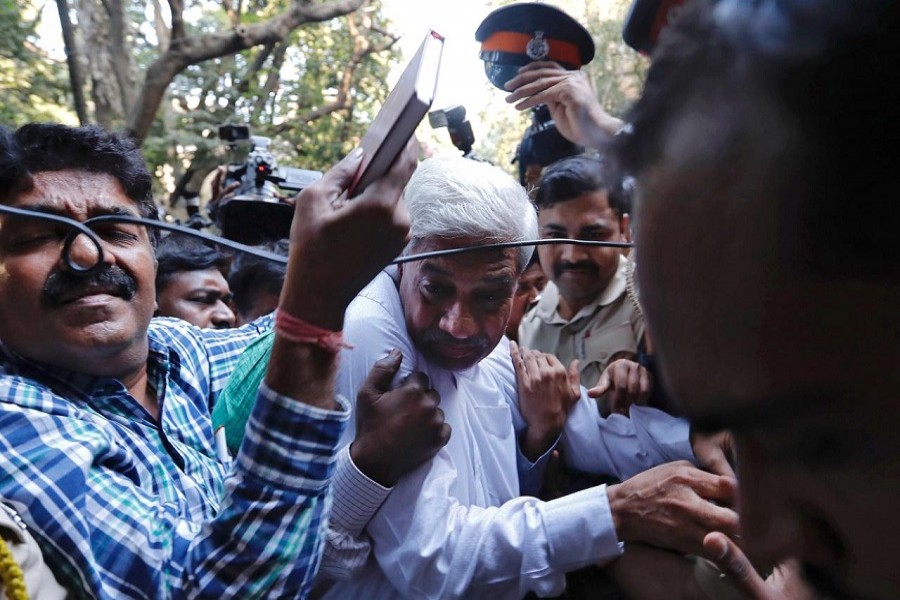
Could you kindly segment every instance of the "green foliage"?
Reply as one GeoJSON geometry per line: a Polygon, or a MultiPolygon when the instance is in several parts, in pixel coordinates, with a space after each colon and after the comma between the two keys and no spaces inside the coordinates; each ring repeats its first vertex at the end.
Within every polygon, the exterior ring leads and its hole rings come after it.
{"type": "MultiPolygon", "coordinates": [[[[245,52],[191,66],[176,78],[143,147],[148,162],[163,179],[161,183],[169,190],[189,165],[197,171],[188,188],[196,190],[203,176],[218,165],[228,161],[226,149],[217,137],[218,126],[225,123],[250,125],[252,135],[271,137],[271,149],[281,165],[320,170],[325,170],[350,151],[356,145],[389,91],[384,84],[391,67],[400,58],[392,46],[385,51],[367,53],[363,51],[367,43],[374,50],[391,44],[393,39],[382,33],[390,27],[376,6],[365,5],[362,9],[346,17],[298,28],[281,44],[270,47],[257,47],[245,52]],[[339,104],[333,111],[327,107],[339,104]]],[[[224,12],[205,13],[190,26],[205,30],[228,27],[224,12]]],[[[266,5],[269,12],[281,10],[277,0],[266,5]]]]}
{"type": "Polygon", "coordinates": [[[0,0],[0,58],[0,88],[2,95],[0,106],[0,123],[13,128],[32,121],[55,121],[78,124],[74,114],[69,107],[70,100],[67,93],[67,74],[64,64],[50,58],[36,43],[39,7],[17,0],[0,0]]]}

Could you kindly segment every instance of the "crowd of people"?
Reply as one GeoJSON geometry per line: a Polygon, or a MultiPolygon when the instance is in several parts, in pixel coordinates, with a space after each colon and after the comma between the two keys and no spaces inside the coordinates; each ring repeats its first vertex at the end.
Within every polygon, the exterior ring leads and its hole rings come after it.
{"type": "Polygon", "coordinates": [[[130,222],[95,221],[104,216],[156,217],[149,172],[131,139],[96,127],[31,124],[0,132],[0,592],[11,598],[695,598],[900,598],[896,560],[900,521],[894,514],[900,470],[899,413],[892,404],[900,320],[895,309],[900,250],[892,230],[898,211],[887,177],[897,162],[896,77],[886,61],[900,26],[900,6],[874,0],[851,4],[693,0],[663,32],[640,99],[622,120],[604,113],[583,72],[537,59],[508,81],[509,102],[521,110],[546,104],[561,134],[589,151],[546,167],[532,191],[494,165],[458,157],[419,158],[412,139],[388,172],[350,202],[344,197],[363,156],[357,149],[298,196],[289,238],[265,246],[288,264],[225,252],[205,242],[130,222]],[[515,245],[537,239],[612,242],[604,247],[566,243],[515,245]],[[66,221],[88,222],[97,243],[66,221]]]}

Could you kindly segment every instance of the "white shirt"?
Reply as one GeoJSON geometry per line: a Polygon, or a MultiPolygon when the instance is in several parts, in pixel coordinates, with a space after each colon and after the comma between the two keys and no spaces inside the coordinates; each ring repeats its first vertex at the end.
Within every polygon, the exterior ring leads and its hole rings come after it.
{"type": "MultiPolygon", "coordinates": [[[[350,305],[345,318],[344,339],[356,347],[342,353],[337,392],[354,399],[374,362],[396,347],[404,354],[397,381],[416,370],[423,371],[439,394],[446,421],[453,428],[449,442],[434,458],[406,475],[390,492],[365,529],[372,540],[372,553],[360,575],[352,581],[340,581],[328,591],[325,598],[520,598],[530,590],[544,597],[563,592],[566,571],[614,559],[620,552],[604,485],[548,502],[519,495],[519,475],[534,467],[520,453],[516,439],[526,426],[518,408],[516,380],[505,337],[489,356],[468,370],[453,373],[430,364],[417,352],[407,332],[397,287],[388,273],[381,273],[350,305]]],[[[601,420],[594,401],[583,393],[562,438],[571,465],[586,471],[626,477],[661,462],[693,458],[685,422],[650,408],[633,411],[631,419],[619,415],[601,420]]],[[[365,524],[366,510],[359,502],[368,479],[357,471],[335,490],[333,526],[359,529],[365,524]],[[345,484],[353,479],[362,484],[356,496],[345,484]]],[[[325,569],[335,571],[329,565],[341,554],[332,547],[326,550],[325,569]]],[[[355,435],[352,419],[344,438],[348,445],[355,435]]],[[[345,452],[344,471],[353,466],[345,452]]]]}

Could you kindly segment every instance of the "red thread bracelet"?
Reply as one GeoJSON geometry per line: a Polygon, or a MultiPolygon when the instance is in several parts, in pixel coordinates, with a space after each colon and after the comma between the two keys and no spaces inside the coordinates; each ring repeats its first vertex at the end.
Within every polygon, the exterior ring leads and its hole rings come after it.
{"type": "Polygon", "coordinates": [[[276,333],[288,341],[313,344],[333,354],[337,354],[342,348],[352,349],[354,345],[345,343],[341,331],[332,331],[311,324],[281,310],[276,311],[274,328],[276,333]]]}

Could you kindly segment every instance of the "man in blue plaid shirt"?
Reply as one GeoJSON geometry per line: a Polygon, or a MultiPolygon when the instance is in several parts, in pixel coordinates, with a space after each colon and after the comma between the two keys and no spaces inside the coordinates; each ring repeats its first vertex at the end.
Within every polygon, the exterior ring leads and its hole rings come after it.
{"type": "MultiPolygon", "coordinates": [[[[304,597],[320,560],[336,446],[348,417],[347,404],[334,393],[335,350],[322,338],[290,342],[277,329],[272,357],[238,454],[230,464],[217,456],[209,412],[243,348],[273,323],[269,316],[232,331],[202,330],[172,319],[150,320],[155,308],[153,232],[134,224],[97,225],[102,254],[81,234],[71,240],[68,261],[61,255],[70,227],[44,220],[2,215],[0,228],[0,499],[20,513],[58,578],[78,595],[102,598],[259,597],[304,597]],[[97,264],[103,265],[85,275],[72,269],[97,264]]],[[[416,163],[412,143],[389,172],[351,203],[339,203],[362,157],[352,153],[298,198],[291,237],[291,257],[279,310],[321,330],[340,331],[347,302],[404,246],[409,220],[398,198],[416,163]]],[[[0,129],[0,203],[80,220],[107,214],[155,217],[149,174],[132,142],[92,127],[76,129],[53,125],[29,125],[12,132],[0,129]]]]}

